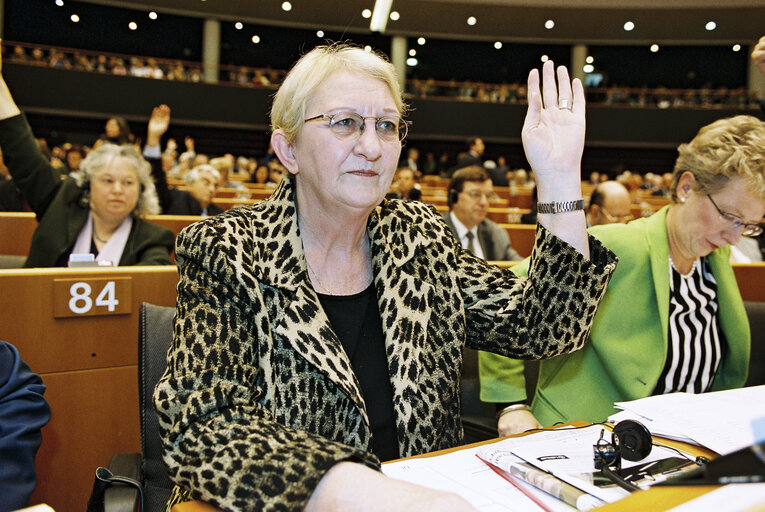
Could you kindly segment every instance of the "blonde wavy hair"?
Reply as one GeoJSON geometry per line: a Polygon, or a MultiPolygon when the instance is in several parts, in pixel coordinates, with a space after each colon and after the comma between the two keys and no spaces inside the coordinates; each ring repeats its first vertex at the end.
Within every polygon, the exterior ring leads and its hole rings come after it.
{"type": "Polygon", "coordinates": [[[405,116],[407,107],[403,99],[394,67],[383,54],[367,51],[362,48],[342,43],[338,43],[326,46],[319,46],[302,56],[292,68],[275,95],[271,111],[271,130],[281,129],[290,143],[294,142],[301,130],[306,116],[307,105],[320,85],[332,74],[342,71],[347,71],[378,79],[385,83],[392,95],[400,116],[405,116]]]}
{"type": "Polygon", "coordinates": [[[749,189],[765,201],[765,123],[753,116],[740,115],[718,120],[701,128],[696,136],[689,142],[678,147],[679,154],[674,167],[671,190],[673,202],[677,202],[677,187],[680,176],[686,171],[692,172],[696,179],[693,184],[694,191],[706,194],[712,194],[724,188],[731,179],[738,178],[743,179],[749,189]]]}

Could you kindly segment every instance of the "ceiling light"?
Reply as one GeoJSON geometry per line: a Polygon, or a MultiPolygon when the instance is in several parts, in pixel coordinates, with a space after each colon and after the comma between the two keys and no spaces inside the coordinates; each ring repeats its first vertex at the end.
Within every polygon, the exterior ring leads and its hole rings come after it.
{"type": "Polygon", "coordinates": [[[424,45],[426,42],[426,38],[422,37],[420,37],[417,39],[417,43],[420,45],[424,45]]]}
{"type": "Polygon", "coordinates": [[[413,67],[418,65],[418,59],[414,58],[415,57],[411,57],[406,60],[406,64],[409,66],[413,67]]]}
{"type": "Polygon", "coordinates": [[[711,31],[716,29],[717,25],[715,21],[710,21],[706,23],[705,27],[707,31],[711,31]]]}
{"type": "Polygon", "coordinates": [[[625,31],[631,31],[635,28],[635,24],[631,21],[626,21],[623,27],[625,31]]]}
{"type": "Polygon", "coordinates": [[[414,49],[410,49],[408,53],[409,55],[409,56],[413,57],[416,56],[416,50],[414,49]]]}
{"type": "Polygon", "coordinates": [[[236,22],[235,24],[235,28],[238,30],[242,30],[243,28],[243,23],[241,22],[236,22]]]}
{"type": "Polygon", "coordinates": [[[368,9],[364,9],[362,12],[362,17],[366,19],[369,19],[372,15],[372,11],[368,9]]]}
{"type": "Polygon", "coordinates": [[[734,46],[733,44],[732,50],[735,52],[739,52],[741,49],[741,45],[739,44],[735,44],[734,46]]]}
{"type": "Polygon", "coordinates": [[[152,20],[156,20],[158,17],[157,13],[153,11],[151,11],[150,13],[149,11],[148,17],[152,20]]]}
{"type": "Polygon", "coordinates": [[[585,60],[586,63],[591,64],[594,62],[594,58],[591,56],[587,56],[585,60]]]}
{"type": "Polygon", "coordinates": [[[64,1],[62,0],[56,0],[55,3],[56,5],[60,7],[64,5],[64,1]]]}
{"type": "Polygon", "coordinates": [[[138,26],[136,22],[132,21],[128,24],[129,29],[134,31],[135,30],[139,27],[138,26]]]}
{"type": "Polygon", "coordinates": [[[475,25],[477,23],[477,19],[475,17],[471,16],[468,18],[467,19],[467,24],[471,26],[475,25]]]}
{"type": "Polygon", "coordinates": [[[547,62],[549,59],[550,58],[546,55],[542,55],[540,59],[543,62],[547,62]]]}
{"type": "Polygon", "coordinates": [[[320,30],[317,30],[316,35],[316,36],[320,38],[324,37],[324,31],[320,30]]]}
{"type": "Polygon", "coordinates": [[[586,73],[592,73],[594,70],[594,66],[590,64],[587,64],[583,66],[583,71],[586,73]]]}
{"type": "Polygon", "coordinates": [[[497,40],[494,44],[494,48],[498,50],[502,48],[503,45],[502,42],[498,41],[497,40]]]}
{"type": "Polygon", "coordinates": [[[254,44],[259,44],[260,40],[260,39],[259,35],[253,35],[251,39],[254,44]]]}
{"type": "Polygon", "coordinates": [[[79,16],[77,14],[73,14],[70,16],[70,20],[75,23],[79,22],[80,20],[79,16]]]}
{"type": "Polygon", "coordinates": [[[555,23],[552,19],[548,19],[545,23],[544,25],[546,29],[550,29],[554,28],[555,24],[555,23]]]}
{"type": "Polygon", "coordinates": [[[650,47],[650,51],[654,53],[658,52],[659,48],[659,45],[657,44],[652,44],[650,47]]]}
{"type": "Polygon", "coordinates": [[[282,3],[281,8],[286,12],[290,11],[292,9],[292,5],[290,2],[286,1],[282,3]]]}
{"type": "Polygon", "coordinates": [[[370,31],[384,32],[385,30],[392,3],[392,0],[375,0],[372,16],[370,22],[370,31]]]}
{"type": "Polygon", "coordinates": [[[396,21],[399,20],[400,16],[400,14],[396,11],[392,11],[390,14],[390,18],[392,21],[396,21]]]}

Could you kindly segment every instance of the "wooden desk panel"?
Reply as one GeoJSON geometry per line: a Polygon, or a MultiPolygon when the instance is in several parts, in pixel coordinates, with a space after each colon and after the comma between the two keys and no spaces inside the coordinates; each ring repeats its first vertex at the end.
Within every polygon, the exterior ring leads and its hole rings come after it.
{"type": "Polygon", "coordinates": [[[38,224],[34,213],[24,212],[0,212],[0,254],[26,256],[28,253],[32,236],[38,224]]]}
{"type": "Polygon", "coordinates": [[[529,257],[533,249],[536,230],[536,225],[524,224],[499,224],[499,226],[506,230],[509,236],[513,248],[523,257],[529,257]]]}
{"type": "Polygon", "coordinates": [[[765,302],[765,263],[753,263],[749,264],[737,263],[732,264],[732,265],[741,294],[745,301],[752,301],[765,302]]]}
{"type": "Polygon", "coordinates": [[[174,266],[154,266],[95,269],[38,269],[0,270],[0,338],[14,344],[33,371],[40,374],[47,388],[45,396],[52,410],[51,420],[43,430],[43,442],[36,459],[38,484],[30,503],[47,503],[56,510],[84,510],[91,489],[95,467],[108,464],[112,455],[119,452],[139,452],[140,448],[137,366],[138,317],[140,303],[144,301],[166,306],[175,306],[177,270],[174,266]],[[65,279],[75,281],[117,277],[130,279],[129,314],[54,318],[54,279],[65,279]]]}

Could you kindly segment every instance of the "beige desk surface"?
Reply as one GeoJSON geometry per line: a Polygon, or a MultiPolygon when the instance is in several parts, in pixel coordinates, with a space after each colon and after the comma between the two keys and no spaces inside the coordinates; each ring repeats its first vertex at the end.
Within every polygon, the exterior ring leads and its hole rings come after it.
{"type": "MultiPolygon", "coordinates": [[[[646,491],[639,491],[617,502],[606,505],[597,509],[600,512],[663,512],[713,490],[717,486],[677,486],[675,487],[656,487],[646,491]]],[[[217,508],[199,501],[192,501],[174,506],[170,512],[221,512],[217,508]]],[[[660,443],[679,448],[693,455],[702,455],[713,459],[717,454],[706,449],[677,442],[660,439],[660,443]]],[[[482,442],[416,456],[411,458],[431,457],[441,455],[462,449],[490,443],[496,440],[482,442]]],[[[573,422],[565,425],[578,426],[585,426],[586,422],[573,422]]],[[[518,434],[518,437],[523,437],[532,433],[518,434]]]]}

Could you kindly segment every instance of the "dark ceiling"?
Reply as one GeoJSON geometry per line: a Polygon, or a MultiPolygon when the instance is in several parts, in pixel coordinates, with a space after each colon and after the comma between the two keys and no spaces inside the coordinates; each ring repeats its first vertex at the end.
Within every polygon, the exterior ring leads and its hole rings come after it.
{"type": "MultiPolygon", "coordinates": [[[[489,0],[393,0],[392,9],[400,14],[400,20],[388,20],[386,33],[392,35],[525,42],[604,44],[691,44],[712,45],[738,43],[750,45],[765,34],[765,0],[489,0]],[[556,23],[552,30],[544,29],[544,22],[550,18],[556,23]],[[627,20],[635,24],[634,30],[627,32],[622,28],[627,20]],[[704,29],[708,21],[716,21],[717,29],[710,31],[704,29]],[[477,19],[476,25],[470,26],[465,22],[470,15],[477,19]]],[[[160,0],[144,1],[84,0],[94,3],[162,12],[215,18],[226,21],[238,21],[294,27],[354,32],[369,32],[369,20],[362,17],[361,11],[374,8],[374,0],[290,0],[293,8],[287,12],[281,8],[283,0],[160,0]]]]}

